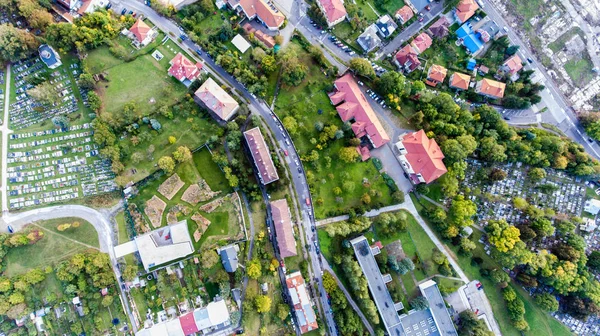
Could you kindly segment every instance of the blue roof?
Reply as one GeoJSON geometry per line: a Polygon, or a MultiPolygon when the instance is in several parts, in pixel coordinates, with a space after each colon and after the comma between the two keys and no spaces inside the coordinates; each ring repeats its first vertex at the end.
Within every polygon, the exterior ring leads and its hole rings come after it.
{"type": "Polygon", "coordinates": [[[476,65],[476,60],[474,59],[470,59],[467,65],[467,69],[470,70],[474,70],[474,69],[476,65]]]}
{"type": "Polygon", "coordinates": [[[469,24],[467,23],[463,25],[457,29],[456,33],[458,38],[463,38],[472,33],[472,30],[469,24]]]}
{"type": "Polygon", "coordinates": [[[483,46],[483,45],[477,34],[469,34],[469,35],[463,38],[463,44],[469,51],[469,52],[473,54],[480,50],[483,46]]]}

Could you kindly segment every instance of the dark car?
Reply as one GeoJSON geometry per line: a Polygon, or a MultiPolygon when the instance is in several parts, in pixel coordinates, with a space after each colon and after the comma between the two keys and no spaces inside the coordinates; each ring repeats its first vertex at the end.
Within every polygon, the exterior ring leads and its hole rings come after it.
{"type": "Polygon", "coordinates": [[[302,168],[299,167],[298,169],[298,173],[302,173],[302,168]]]}
{"type": "Polygon", "coordinates": [[[109,9],[112,7],[112,3],[109,2],[106,6],[105,8],[108,10],[109,9]]]}
{"type": "Polygon", "coordinates": [[[236,334],[244,334],[244,329],[238,329],[236,332],[236,334]]]}
{"type": "Polygon", "coordinates": [[[13,232],[14,234],[14,232],[13,228],[9,225],[8,227],[7,225],[8,232],[12,234],[13,232]]]}
{"type": "Polygon", "coordinates": [[[530,64],[534,62],[533,61],[531,58],[527,58],[527,60],[530,64]]]}
{"type": "Polygon", "coordinates": [[[502,119],[509,121],[512,119],[510,117],[506,117],[506,116],[502,119]]]}
{"type": "Polygon", "coordinates": [[[125,15],[125,14],[127,11],[126,7],[125,9],[124,7],[122,11],[121,10],[121,15],[125,15]]]}

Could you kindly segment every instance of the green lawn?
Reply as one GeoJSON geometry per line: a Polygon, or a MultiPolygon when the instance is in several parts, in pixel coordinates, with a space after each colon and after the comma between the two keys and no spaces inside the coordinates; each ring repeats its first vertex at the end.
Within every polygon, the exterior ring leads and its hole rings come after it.
{"type": "Polygon", "coordinates": [[[119,211],[115,217],[115,220],[117,224],[118,230],[118,243],[121,244],[126,242],[129,241],[129,237],[127,229],[127,223],[126,223],[124,211],[119,211]]]}
{"type": "MultiPolygon", "coordinates": [[[[386,12],[388,14],[393,18],[397,10],[404,6],[405,2],[402,0],[395,0],[393,1],[388,1],[383,4],[383,8],[386,12]]],[[[379,13],[382,14],[386,14],[384,13],[379,13]]]]}
{"type": "Polygon", "coordinates": [[[511,0],[512,4],[516,7],[517,11],[521,15],[527,20],[528,20],[536,16],[541,14],[545,9],[549,9],[549,5],[545,5],[544,0],[529,0],[525,1],[519,0],[511,0]]]}
{"type": "Polygon", "coordinates": [[[589,58],[587,51],[584,51],[580,57],[576,57],[568,61],[564,64],[564,68],[568,75],[572,79],[576,86],[583,87],[593,79],[596,75],[592,72],[593,64],[589,58]]]}
{"type": "Polygon", "coordinates": [[[220,169],[218,165],[214,162],[210,153],[207,148],[204,148],[193,154],[193,159],[197,169],[204,180],[208,183],[212,190],[221,190],[225,193],[231,192],[231,188],[224,174],[220,169]]]}
{"type": "Polygon", "coordinates": [[[548,44],[548,47],[555,53],[559,52],[561,50],[565,47],[565,43],[570,40],[573,36],[578,35],[579,35],[583,38],[585,37],[585,33],[578,27],[572,27],[564,33],[554,41],[548,44]]]}
{"type": "Polygon", "coordinates": [[[33,245],[27,245],[9,249],[5,259],[6,270],[5,272],[7,276],[14,276],[25,272],[34,268],[44,268],[47,266],[53,266],[75,254],[90,249],[85,244],[98,247],[98,237],[97,233],[91,224],[79,218],[67,218],[62,219],[36,222],[44,233],[43,238],[33,245]],[[80,222],[80,227],[67,229],[66,231],[60,232],[55,227],[70,220],[76,220],[80,222]]]}
{"type": "MultiPolygon", "coordinates": [[[[374,6],[373,2],[372,2],[368,0],[358,0],[355,2],[359,9],[359,11],[361,11],[368,22],[371,23],[375,22],[378,18],[378,13],[377,13],[372,9],[376,7],[374,6]]],[[[388,1],[391,2],[395,2],[396,0],[392,1],[388,1]]]]}

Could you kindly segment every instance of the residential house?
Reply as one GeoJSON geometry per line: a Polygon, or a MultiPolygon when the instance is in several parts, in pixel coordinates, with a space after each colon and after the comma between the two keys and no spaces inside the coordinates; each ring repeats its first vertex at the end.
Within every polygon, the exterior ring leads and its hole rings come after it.
{"type": "Polygon", "coordinates": [[[274,31],[279,29],[285,21],[285,17],[275,6],[272,1],[264,0],[228,0],[227,2],[230,7],[239,13],[243,12],[249,20],[255,19],[262,23],[266,27],[270,30],[274,31]]]}
{"type": "Polygon", "coordinates": [[[152,268],[187,256],[193,253],[194,249],[188,229],[187,222],[184,220],[177,223],[159,228],[142,235],[137,236],[131,241],[114,247],[114,252],[117,258],[133,253],[138,252],[146,273],[152,268]]]}
{"type": "Polygon", "coordinates": [[[452,88],[459,90],[468,90],[470,83],[471,77],[468,75],[462,73],[456,72],[455,72],[450,76],[449,83],[449,87],[452,88]]]}
{"type": "Polygon", "coordinates": [[[404,5],[404,6],[397,10],[395,14],[395,18],[402,24],[406,24],[414,15],[414,13],[410,6],[406,5],[404,5]]]}
{"type": "Polygon", "coordinates": [[[408,43],[406,46],[399,50],[395,57],[394,61],[398,67],[408,73],[412,72],[422,64],[418,58],[418,52],[408,43]]]}
{"type": "Polygon", "coordinates": [[[77,296],[72,299],[72,304],[74,305],[75,309],[80,317],[83,317],[85,314],[83,309],[83,305],[79,297],[77,296]]]}
{"type": "Polygon", "coordinates": [[[253,34],[254,38],[261,42],[268,48],[272,48],[276,45],[274,38],[271,36],[266,34],[260,30],[254,29],[250,23],[246,22],[243,26],[243,28],[246,32],[248,35],[253,34]]]}
{"type": "Polygon", "coordinates": [[[404,171],[408,174],[410,179],[413,184],[425,183],[428,184],[434,181],[447,172],[447,170],[443,162],[444,155],[440,148],[434,139],[429,139],[423,129],[415,132],[406,133],[400,136],[398,141],[395,146],[399,154],[398,158],[404,171]]]}
{"type": "Polygon", "coordinates": [[[318,326],[315,313],[312,304],[304,279],[299,271],[298,271],[286,276],[286,284],[293,308],[293,311],[296,317],[301,334],[303,334],[318,329],[318,326]]]}
{"type": "Polygon", "coordinates": [[[465,23],[467,20],[473,16],[479,7],[475,0],[461,0],[455,9],[454,14],[457,21],[461,24],[465,23]]]}
{"type": "Polygon", "coordinates": [[[598,224],[597,226],[595,219],[590,218],[586,218],[584,223],[581,223],[580,226],[580,231],[583,231],[588,233],[592,233],[598,228],[598,224]]]}
{"type": "Polygon", "coordinates": [[[142,19],[138,19],[132,26],[128,31],[128,35],[132,40],[133,45],[138,48],[141,48],[151,43],[158,33],[155,27],[151,27],[146,24],[142,19]]]}
{"type": "Polygon", "coordinates": [[[498,75],[503,76],[508,76],[511,80],[515,81],[519,78],[518,73],[523,67],[523,62],[517,54],[510,57],[499,67],[498,71],[498,75]]]}
{"type": "Polygon", "coordinates": [[[226,272],[233,273],[237,270],[238,266],[238,258],[239,246],[236,244],[232,244],[219,248],[217,251],[220,255],[223,266],[226,272]]]}
{"type": "Polygon", "coordinates": [[[477,64],[476,60],[472,58],[470,58],[467,64],[466,69],[471,71],[474,70],[477,64]]]}
{"type": "Polygon", "coordinates": [[[41,44],[38,49],[39,54],[42,61],[49,69],[54,69],[62,65],[61,59],[59,54],[50,46],[46,44],[41,44]]]}
{"type": "Polygon", "coordinates": [[[483,48],[484,44],[488,43],[492,38],[498,34],[499,28],[497,24],[488,17],[486,17],[478,21],[471,20],[463,24],[456,32],[458,40],[467,50],[471,55],[477,55],[483,48]]]}
{"type": "Polygon", "coordinates": [[[233,117],[239,108],[239,104],[222,88],[211,78],[208,78],[194,94],[194,100],[201,106],[205,107],[214,119],[218,122],[223,125],[233,117]]]}
{"type": "Polygon", "coordinates": [[[316,3],[323,13],[326,20],[329,28],[330,28],[341,22],[345,20],[347,16],[347,13],[342,0],[318,0],[316,3]]]}
{"type": "Polygon", "coordinates": [[[101,8],[105,8],[109,4],[109,0],[80,0],[82,1],[77,1],[77,4],[75,10],[77,14],[82,15],[86,14],[91,13],[97,9],[101,8]]]}
{"type": "Polygon", "coordinates": [[[269,184],[278,180],[279,178],[276,168],[271,157],[270,151],[259,128],[257,127],[246,131],[243,134],[254,164],[257,170],[257,174],[262,184],[265,185],[269,184]]]}
{"type": "Polygon", "coordinates": [[[429,27],[429,33],[430,33],[432,37],[439,38],[443,38],[447,36],[449,32],[449,28],[450,24],[446,16],[441,16],[440,18],[429,27]]]}
{"type": "Polygon", "coordinates": [[[445,67],[438,65],[434,64],[429,68],[427,78],[425,82],[426,84],[434,87],[443,82],[445,78],[447,73],[447,69],[445,67]]]}
{"type": "Polygon", "coordinates": [[[286,198],[270,202],[271,216],[273,221],[273,225],[275,229],[275,235],[281,258],[291,257],[297,255],[296,241],[294,237],[294,233],[292,219],[289,207],[286,198]]]}
{"type": "Polygon", "coordinates": [[[361,47],[364,51],[368,53],[379,47],[381,44],[381,40],[378,35],[378,30],[376,25],[372,24],[366,28],[364,32],[357,38],[357,42],[361,47]]]}
{"type": "Polygon", "coordinates": [[[386,15],[380,17],[375,23],[376,26],[379,33],[381,37],[385,39],[388,38],[394,33],[398,26],[391,17],[391,16],[386,14],[386,15]]]}
{"type": "Polygon", "coordinates": [[[411,45],[418,54],[422,53],[430,47],[432,43],[432,39],[431,38],[427,33],[424,32],[415,37],[411,43],[411,45]]]}
{"type": "Polygon", "coordinates": [[[187,87],[189,87],[193,81],[197,79],[203,66],[203,63],[194,63],[191,61],[181,53],[179,53],[168,63],[171,65],[168,71],[168,74],[173,77],[174,77],[182,83],[187,87]]]}
{"type": "Polygon", "coordinates": [[[370,157],[369,149],[374,148],[378,148],[387,143],[390,139],[375,113],[350,72],[334,81],[335,91],[328,96],[335,107],[338,113],[343,122],[352,122],[351,127],[356,137],[362,140],[357,149],[363,161],[370,157]]]}
{"type": "Polygon", "coordinates": [[[506,85],[505,83],[500,82],[488,79],[483,79],[478,81],[476,85],[475,90],[478,94],[491,98],[495,99],[499,99],[503,98],[506,85]]]}

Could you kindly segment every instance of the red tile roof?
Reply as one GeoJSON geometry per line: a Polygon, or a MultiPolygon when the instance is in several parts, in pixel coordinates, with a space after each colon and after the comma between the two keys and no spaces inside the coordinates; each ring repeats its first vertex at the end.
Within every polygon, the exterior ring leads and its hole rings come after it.
{"type": "Polygon", "coordinates": [[[450,87],[465,90],[467,90],[469,87],[471,77],[468,75],[462,73],[456,72],[451,75],[450,80],[450,87]]]}
{"type": "Polygon", "coordinates": [[[347,15],[347,13],[343,3],[341,0],[318,0],[324,12],[326,20],[330,24],[339,20],[347,15]]]}
{"type": "Polygon", "coordinates": [[[442,66],[434,64],[429,68],[427,79],[431,80],[432,81],[440,83],[444,81],[445,78],[447,73],[447,69],[442,66]]]}
{"type": "Polygon", "coordinates": [[[208,78],[195,93],[196,97],[201,100],[204,105],[220,118],[223,120],[228,120],[239,107],[239,104],[211,78],[208,78]]]}
{"type": "Polygon", "coordinates": [[[275,230],[277,243],[281,257],[283,258],[297,255],[296,242],[293,233],[292,221],[290,211],[286,199],[282,199],[270,202],[271,213],[275,230]]]}
{"type": "Polygon", "coordinates": [[[479,7],[476,2],[475,0],[461,0],[459,4],[457,5],[456,10],[456,14],[460,21],[463,23],[471,17],[479,7]]]}
{"type": "Polygon", "coordinates": [[[403,136],[402,143],[407,152],[405,156],[407,160],[410,164],[415,174],[421,174],[427,185],[447,172],[447,170],[442,160],[444,155],[434,139],[429,139],[423,130],[418,130],[420,131],[410,133],[403,136]]]}
{"type": "Polygon", "coordinates": [[[304,280],[301,273],[298,271],[286,276],[286,286],[288,289],[292,303],[294,312],[298,318],[297,320],[300,327],[301,334],[303,334],[318,328],[318,326],[308,291],[304,280]]]}
{"type": "Polygon", "coordinates": [[[352,128],[357,137],[361,137],[367,135],[375,148],[377,148],[387,143],[390,139],[371,106],[361,91],[357,83],[349,72],[347,74],[338,79],[334,82],[337,92],[331,95],[332,99],[332,104],[336,104],[343,101],[343,103],[337,106],[336,109],[343,122],[353,119],[354,121],[352,128]],[[343,96],[338,93],[342,92],[343,96]]]}
{"type": "Polygon", "coordinates": [[[368,160],[371,156],[370,151],[366,146],[358,146],[356,149],[361,156],[361,160],[364,161],[368,160]]]}
{"type": "Polygon", "coordinates": [[[229,3],[234,7],[239,4],[243,10],[249,18],[253,18],[255,15],[261,19],[268,27],[273,29],[278,28],[284,23],[285,17],[280,11],[272,9],[264,0],[230,0],[229,3]]]}
{"type": "Polygon", "coordinates": [[[406,5],[399,9],[398,9],[396,13],[395,12],[395,17],[403,23],[405,23],[409,20],[414,16],[414,13],[412,9],[407,5],[406,5]]]}
{"type": "Polygon", "coordinates": [[[243,25],[244,30],[249,34],[252,33],[256,39],[260,41],[265,44],[265,46],[269,48],[273,48],[276,44],[273,37],[264,33],[261,31],[253,28],[249,22],[247,22],[247,23],[243,25]]]}
{"type": "Polygon", "coordinates": [[[396,55],[396,59],[398,63],[402,66],[408,66],[409,70],[412,71],[418,67],[421,63],[418,58],[418,54],[410,44],[409,44],[404,47],[398,51],[396,55]]]}
{"type": "Polygon", "coordinates": [[[519,56],[516,54],[506,60],[503,64],[503,68],[504,67],[508,69],[508,71],[511,75],[516,73],[523,68],[522,61],[519,56]]]}
{"type": "Polygon", "coordinates": [[[431,38],[427,33],[423,32],[416,37],[414,39],[411,43],[411,44],[418,53],[422,53],[430,47],[432,43],[432,39],[431,38]]]}
{"type": "Polygon", "coordinates": [[[129,30],[136,38],[140,43],[144,41],[148,34],[151,29],[147,24],[140,19],[138,19],[132,26],[129,30]]]}
{"type": "Polygon", "coordinates": [[[266,185],[279,179],[276,168],[272,160],[269,149],[259,128],[256,127],[245,132],[244,135],[252,156],[254,163],[258,170],[259,176],[265,186],[266,185]]]}
{"type": "Polygon", "coordinates": [[[476,92],[478,93],[497,98],[503,98],[506,84],[504,83],[488,79],[483,79],[477,83],[476,88],[476,92]]]}
{"type": "Polygon", "coordinates": [[[202,63],[195,64],[183,55],[184,54],[179,53],[170,61],[171,66],[168,71],[170,75],[176,78],[180,81],[187,79],[191,81],[195,80],[198,76],[202,67],[202,63]]]}
{"type": "Polygon", "coordinates": [[[193,334],[199,331],[198,327],[197,327],[193,312],[191,312],[186,314],[179,317],[179,321],[181,325],[183,332],[187,335],[193,334]]]}

